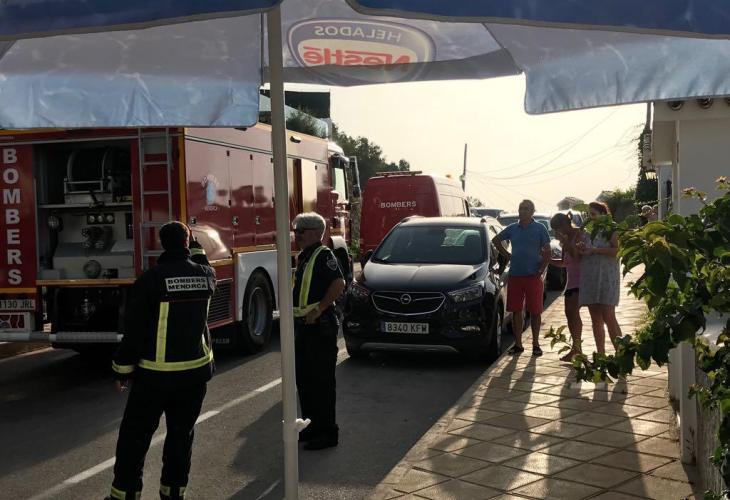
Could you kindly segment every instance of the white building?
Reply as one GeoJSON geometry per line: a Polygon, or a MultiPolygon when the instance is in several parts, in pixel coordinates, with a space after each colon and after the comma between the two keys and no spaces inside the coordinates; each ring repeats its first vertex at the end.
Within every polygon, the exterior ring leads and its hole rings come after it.
{"type": "MultiPolygon", "coordinates": [[[[716,179],[721,176],[730,176],[730,99],[718,98],[654,103],[652,150],[652,163],[657,168],[659,197],[659,214],[661,218],[670,210],[681,215],[688,215],[698,212],[702,205],[697,199],[682,199],[682,190],[692,187],[707,193],[709,201],[721,195],[716,189],[716,179]]],[[[682,459],[686,463],[696,462],[707,486],[720,486],[716,468],[705,458],[714,451],[717,420],[711,413],[698,408],[695,399],[688,398],[689,387],[697,381],[707,383],[704,373],[697,371],[695,353],[688,343],[684,343],[670,355],[669,378],[670,397],[678,403],[678,418],[682,459]]],[[[704,334],[712,346],[724,323],[720,318],[708,318],[708,327],[704,334]]]]}

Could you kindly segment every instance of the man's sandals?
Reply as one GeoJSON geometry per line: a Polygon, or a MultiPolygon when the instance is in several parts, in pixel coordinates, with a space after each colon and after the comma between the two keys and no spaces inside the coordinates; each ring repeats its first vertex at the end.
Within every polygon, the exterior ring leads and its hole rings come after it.
{"type": "MultiPolygon", "coordinates": [[[[513,355],[517,355],[523,353],[525,349],[521,346],[513,345],[507,352],[508,354],[513,355]]],[[[532,354],[535,358],[543,355],[542,349],[538,346],[533,346],[532,354]]]]}

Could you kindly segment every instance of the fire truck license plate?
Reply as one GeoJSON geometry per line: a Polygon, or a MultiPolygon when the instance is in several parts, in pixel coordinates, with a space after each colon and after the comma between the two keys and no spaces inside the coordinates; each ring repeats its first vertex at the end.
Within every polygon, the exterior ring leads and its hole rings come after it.
{"type": "Polygon", "coordinates": [[[429,323],[414,323],[392,322],[383,322],[382,326],[382,330],[387,333],[423,334],[429,334],[429,323]]]}
{"type": "Polygon", "coordinates": [[[29,313],[0,313],[0,331],[11,332],[30,332],[29,313]]]}
{"type": "Polygon", "coordinates": [[[35,299],[0,299],[0,311],[35,311],[35,299]]]}

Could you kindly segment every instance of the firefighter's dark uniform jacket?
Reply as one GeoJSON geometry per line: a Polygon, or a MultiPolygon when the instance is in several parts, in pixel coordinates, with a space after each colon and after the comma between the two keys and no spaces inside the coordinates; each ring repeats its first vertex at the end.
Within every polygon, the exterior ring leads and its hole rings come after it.
{"type": "Polygon", "coordinates": [[[176,375],[204,381],[211,379],[213,365],[213,356],[207,320],[210,299],[215,291],[216,274],[198,243],[192,242],[190,248],[173,252],[167,251],[160,256],[157,265],[144,272],[135,282],[126,306],[123,339],[113,361],[115,376],[121,381],[131,377],[176,375]]]}

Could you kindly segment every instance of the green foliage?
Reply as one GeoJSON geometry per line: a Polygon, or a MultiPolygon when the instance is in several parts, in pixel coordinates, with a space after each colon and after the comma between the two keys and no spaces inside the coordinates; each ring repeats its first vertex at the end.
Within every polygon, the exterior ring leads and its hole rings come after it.
{"type": "Polygon", "coordinates": [[[346,156],[353,156],[357,157],[360,177],[360,184],[364,187],[370,177],[374,176],[377,172],[398,171],[410,171],[410,165],[408,161],[402,159],[395,163],[386,161],[381,147],[364,137],[360,137],[354,138],[339,130],[337,126],[333,124],[333,140],[342,147],[346,156]]]}
{"type": "Polygon", "coordinates": [[[352,240],[348,247],[350,255],[351,255],[352,259],[357,260],[359,260],[361,256],[361,251],[359,241],[352,240]]]}
{"type": "Polygon", "coordinates": [[[624,189],[616,188],[615,190],[603,193],[599,199],[607,204],[615,220],[619,222],[623,221],[628,217],[636,214],[635,198],[636,194],[635,188],[624,189]]]}
{"type": "Polygon", "coordinates": [[[467,196],[467,200],[470,206],[473,207],[483,207],[484,205],[482,201],[480,199],[473,196],[467,196]]]}
{"type": "Polygon", "coordinates": [[[286,126],[288,130],[302,133],[318,137],[325,138],[326,136],[326,131],[322,130],[316,118],[309,114],[306,109],[297,109],[286,118],[286,126]]]}
{"type": "Polygon", "coordinates": [[[638,155],[637,156],[639,171],[635,193],[635,205],[639,207],[645,204],[656,204],[658,195],[658,181],[656,178],[652,179],[647,179],[646,172],[642,167],[644,164],[644,130],[639,135],[637,142],[638,155]]]}
{"type": "Polygon", "coordinates": [[[656,178],[648,179],[644,170],[639,171],[635,193],[635,204],[638,208],[646,204],[653,205],[657,203],[658,193],[658,181],[656,178]]]}
{"type": "MultiPolygon", "coordinates": [[[[606,217],[587,223],[587,229],[593,236],[618,232],[620,245],[619,255],[625,274],[643,265],[643,273],[630,287],[631,294],[646,302],[650,312],[647,323],[632,336],[626,336],[615,341],[616,354],[601,356],[594,353],[591,359],[584,355],[576,356],[573,361],[579,381],[609,381],[630,374],[635,367],[645,370],[653,363],[661,366],[668,362],[668,351],[684,341],[694,344],[698,357],[698,366],[708,375],[710,387],[694,387],[690,392],[699,402],[720,412],[721,422],[718,431],[719,444],[712,459],[719,468],[726,485],[730,483],[730,318],[718,340],[718,349],[713,350],[696,335],[705,328],[707,313],[730,316],[730,183],[724,176],[717,180],[718,189],[726,193],[709,204],[705,194],[693,189],[685,190],[685,196],[699,199],[705,205],[698,214],[685,217],[676,214],[663,221],[651,222],[640,228],[631,227],[630,220],[619,224],[606,217]]],[[[710,492],[706,498],[726,498],[716,496],[710,492]]]]}

